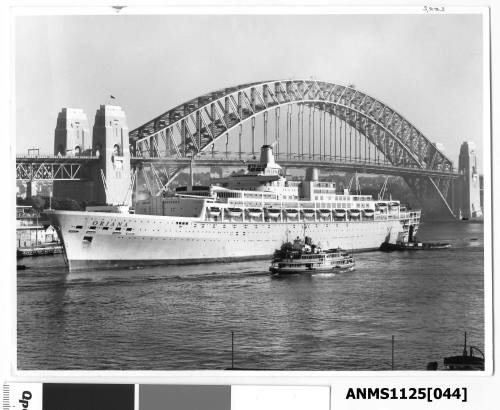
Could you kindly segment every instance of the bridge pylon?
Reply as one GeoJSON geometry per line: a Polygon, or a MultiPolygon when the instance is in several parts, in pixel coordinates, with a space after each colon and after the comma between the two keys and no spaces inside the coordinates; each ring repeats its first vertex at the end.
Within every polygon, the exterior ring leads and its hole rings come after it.
{"type": "Polygon", "coordinates": [[[86,113],[81,108],[62,108],[57,117],[57,124],[55,129],[54,148],[54,155],[59,156],[75,156],[82,155],[87,152],[92,148],[92,143],[88,120],[86,113]]]}
{"type": "Polygon", "coordinates": [[[63,108],[58,117],[54,145],[55,155],[62,157],[72,157],[89,156],[98,157],[98,160],[89,161],[80,181],[62,180],[54,182],[53,188],[54,196],[60,198],[69,198],[94,204],[125,205],[130,206],[132,196],[128,126],[125,113],[120,106],[106,105],[101,105],[96,114],[91,138],[85,113],[80,109],[71,109],[63,108]]]}
{"type": "Polygon", "coordinates": [[[93,148],[95,155],[99,156],[100,160],[93,164],[91,171],[91,178],[94,182],[94,201],[111,205],[131,205],[132,200],[131,174],[129,144],[129,130],[125,113],[120,106],[106,105],[101,105],[96,113],[93,131],[93,148]]]}
{"type": "MultiPolygon", "coordinates": [[[[54,137],[54,155],[58,157],[76,157],[90,154],[92,147],[92,137],[89,126],[87,115],[81,108],[62,108],[58,115],[57,120],[54,137]]],[[[88,170],[84,170],[82,174],[85,178],[81,181],[76,182],[68,180],[58,180],[53,182],[53,195],[57,198],[69,198],[81,201],[91,201],[94,182],[88,179],[88,170]]]]}
{"type": "Polygon", "coordinates": [[[470,142],[464,142],[461,146],[459,158],[459,171],[463,174],[463,178],[456,181],[455,192],[456,201],[455,202],[455,212],[463,218],[470,219],[477,219],[483,216],[481,205],[480,192],[480,178],[477,167],[477,150],[475,144],[470,142]]]}

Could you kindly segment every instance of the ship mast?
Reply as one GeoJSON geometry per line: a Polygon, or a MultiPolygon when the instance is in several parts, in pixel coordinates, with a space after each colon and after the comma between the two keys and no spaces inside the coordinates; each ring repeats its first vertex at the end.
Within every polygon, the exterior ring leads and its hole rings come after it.
{"type": "Polygon", "coordinates": [[[194,181],[193,176],[193,157],[191,157],[190,160],[190,174],[188,190],[189,188],[190,192],[193,188],[194,183],[192,182],[194,181]]]}
{"type": "Polygon", "coordinates": [[[389,178],[388,175],[385,179],[384,183],[378,195],[378,199],[381,200],[383,200],[384,197],[387,189],[387,183],[389,178]]]}

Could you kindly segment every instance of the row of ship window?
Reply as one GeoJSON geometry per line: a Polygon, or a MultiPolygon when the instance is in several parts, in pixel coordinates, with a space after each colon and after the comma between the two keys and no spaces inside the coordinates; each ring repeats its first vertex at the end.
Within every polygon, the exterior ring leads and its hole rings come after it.
{"type": "MultiPolygon", "coordinates": [[[[203,224],[193,223],[193,228],[197,228],[199,224],[201,228],[205,228],[205,225],[209,226],[211,225],[213,229],[218,226],[225,229],[232,224],[210,224],[211,223],[203,224]]],[[[253,225],[256,230],[263,225],[259,224],[245,224],[243,229],[248,229],[249,225],[253,225]]],[[[181,226],[185,226],[189,225],[189,222],[176,222],[177,225],[181,226]]],[[[87,233],[91,233],[88,231],[95,231],[97,226],[89,226],[87,233]]],[[[125,229],[128,233],[134,229],[129,227],[125,229]]],[[[121,227],[117,227],[114,231],[121,231],[122,229],[121,227]]],[[[297,224],[293,224],[291,229],[297,228],[297,224]]],[[[321,224],[324,229],[329,228],[329,223],[327,227],[323,224],[321,224]]],[[[267,223],[267,228],[270,229],[272,225],[267,223]]],[[[109,230],[109,227],[103,227],[102,230],[109,230]]],[[[237,228],[238,225],[233,224],[233,229],[237,228]]],[[[319,228],[320,224],[314,224],[316,228],[319,228]]],[[[80,229],[84,227],[80,225],[75,228],[80,229]]],[[[337,226],[338,228],[338,224],[334,224],[337,226]]],[[[141,230],[143,229],[138,229],[141,230]]]]}
{"type": "MultiPolygon", "coordinates": [[[[96,230],[97,228],[97,226],[91,226],[87,229],[90,230],[96,230]]],[[[111,228],[107,226],[103,226],[102,229],[106,231],[110,229],[111,228]]],[[[115,227],[114,230],[117,231],[121,231],[122,229],[122,227],[115,227]]],[[[128,232],[132,231],[133,228],[129,227],[125,229],[128,232]]],[[[75,227],[77,228],[75,229],[81,229],[84,227],[80,225],[75,227]]]]}
{"type": "MultiPolygon", "coordinates": [[[[359,202],[354,204],[350,202],[340,203],[324,203],[324,202],[319,205],[322,206],[336,208],[342,208],[346,209],[355,207],[356,208],[368,208],[370,207],[368,203],[359,203],[359,202]]],[[[325,200],[323,196],[320,197],[316,196],[314,200],[319,201],[330,200],[330,198],[325,198],[325,200]]]]}

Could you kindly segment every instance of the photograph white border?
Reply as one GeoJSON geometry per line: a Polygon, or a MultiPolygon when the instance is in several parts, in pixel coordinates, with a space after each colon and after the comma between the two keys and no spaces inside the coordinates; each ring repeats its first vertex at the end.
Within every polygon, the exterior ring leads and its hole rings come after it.
{"type": "MultiPolygon", "coordinates": [[[[38,371],[16,370],[16,299],[15,260],[10,256],[10,267],[3,271],[1,281],[2,285],[1,306],[3,312],[10,312],[10,324],[4,325],[3,329],[11,328],[11,340],[5,345],[2,337],[2,351],[9,352],[6,362],[2,356],[2,375],[8,381],[59,382],[92,382],[206,384],[272,384],[315,385],[327,383],[338,386],[341,378],[364,380],[363,384],[369,386],[380,383],[381,376],[387,384],[397,385],[402,377],[411,377],[412,386],[417,380],[435,383],[448,382],[456,378],[476,386],[475,380],[490,380],[494,370],[493,327],[493,291],[492,236],[485,228],[484,249],[484,295],[485,345],[486,367],[484,372],[462,373],[464,372],[390,371],[210,371],[203,370],[187,371],[38,371]]],[[[2,118],[9,142],[10,165],[1,169],[9,184],[8,194],[14,198],[16,189],[12,185],[15,160],[15,126],[14,115],[15,107],[13,58],[14,36],[12,21],[18,15],[38,15],[115,14],[109,6],[62,7],[33,6],[24,2],[12,2],[16,7],[8,10],[7,16],[2,15],[2,28],[3,56],[7,56],[7,69],[2,72],[3,90],[10,90],[10,102],[2,101],[2,118]]],[[[361,6],[357,7],[317,6],[292,5],[288,4],[276,6],[197,6],[191,2],[191,6],[165,6],[137,7],[132,5],[121,10],[120,14],[321,14],[425,14],[423,6],[403,7],[381,7],[361,6]]],[[[490,9],[493,22],[498,26],[498,7],[457,7],[447,6],[448,0],[438,4],[430,3],[434,7],[445,5],[447,14],[466,14],[477,12],[483,15],[483,40],[484,44],[483,63],[483,149],[484,201],[484,226],[493,228],[492,207],[493,196],[498,200],[497,191],[491,192],[493,157],[492,137],[490,80],[494,74],[488,51],[492,48],[490,28],[490,9]]],[[[14,209],[2,209],[2,214],[11,224],[9,234],[2,246],[4,252],[14,256],[14,209]]],[[[349,381],[350,386],[360,382],[349,381]]],[[[366,402],[370,406],[380,403],[366,402]]],[[[498,280],[495,288],[498,295],[498,280]]],[[[492,34],[499,32],[492,28],[492,34]]],[[[492,57],[496,56],[493,48],[492,57]]]]}

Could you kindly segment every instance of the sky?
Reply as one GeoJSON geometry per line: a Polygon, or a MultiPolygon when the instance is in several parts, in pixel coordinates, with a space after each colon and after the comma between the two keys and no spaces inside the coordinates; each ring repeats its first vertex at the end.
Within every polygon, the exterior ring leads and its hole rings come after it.
{"type": "Polygon", "coordinates": [[[123,107],[127,115],[130,130],[183,102],[217,89],[260,80],[310,78],[343,85],[354,84],[356,88],[380,100],[400,113],[432,141],[444,144],[446,154],[457,164],[460,146],[463,141],[474,141],[482,157],[483,139],[482,68],[483,54],[481,15],[421,15],[232,15],[122,16],[24,16],[16,18],[15,49],[16,153],[26,153],[28,148],[40,148],[41,153],[52,153],[57,113],[64,107],[83,108],[88,116],[91,128],[97,107],[107,102],[110,94],[116,97],[115,103],[123,107]]]}

